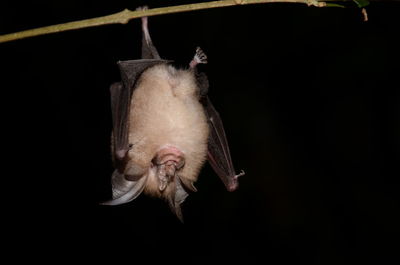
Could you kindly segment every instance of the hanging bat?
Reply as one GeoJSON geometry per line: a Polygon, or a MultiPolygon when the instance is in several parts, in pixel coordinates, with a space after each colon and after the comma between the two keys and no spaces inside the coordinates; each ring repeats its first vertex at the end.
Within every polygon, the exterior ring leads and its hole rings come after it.
{"type": "Polygon", "coordinates": [[[148,29],[148,20],[146,16],[142,20],[142,59],[118,62],[122,81],[110,86],[113,127],[112,138],[112,150],[115,169],[112,175],[112,200],[102,203],[108,205],[116,205],[130,202],[142,193],[162,198],[166,200],[177,217],[182,221],[182,215],[180,205],[188,195],[187,191],[197,191],[194,186],[201,168],[207,159],[230,192],[238,188],[238,177],[244,175],[244,171],[236,175],[232,162],[226,137],[221,119],[207,95],[208,87],[207,77],[196,69],[196,65],[207,63],[207,57],[201,49],[197,48],[194,58],[190,63],[188,69],[177,69],[170,64],[171,61],[161,59],[151,39],[148,29]]]}

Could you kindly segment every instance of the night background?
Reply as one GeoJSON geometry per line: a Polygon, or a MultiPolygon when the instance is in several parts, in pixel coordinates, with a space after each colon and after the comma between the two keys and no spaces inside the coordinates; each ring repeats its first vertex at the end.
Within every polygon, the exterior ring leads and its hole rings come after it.
{"type": "MultiPolygon", "coordinates": [[[[174,60],[177,66],[184,67],[189,63],[198,45],[208,54],[209,63],[201,68],[208,76],[210,83],[209,95],[223,119],[236,171],[245,170],[238,190],[230,194],[207,163],[203,169],[196,184],[198,192],[191,194],[183,205],[184,225],[177,219],[164,201],[142,195],[129,204],[111,207],[97,205],[111,197],[111,174],[113,170],[110,151],[111,116],[109,86],[120,79],[117,61],[140,58],[141,42],[140,18],[125,25],[111,25],[65,32],[0,44],[2,101],[3,149],[7,157],[3,162],[3,239],[8,247],[20,251],[14,258],[49,260],[56,264],[65,260],[96,262],[114,256],[114,263],[138,264],[142,261],[205,264],[220,262],[227,264],[389,264],[398,259],[400,222],[397,179],[399,175],[400,145],[399,19],[400,3],[371,3],[367,10],[370,20],[364,23],[360,8],[311,8],[297,4],[265,4],[214,9],[153,17],[149,19],[150,34],[162,58],[174,60]]],[[[127,8],[132,10],[145,3],[151,7],[183,4],[191,1],[2,1],[0,12],[0,34],[111,14],[127,8]]]]}

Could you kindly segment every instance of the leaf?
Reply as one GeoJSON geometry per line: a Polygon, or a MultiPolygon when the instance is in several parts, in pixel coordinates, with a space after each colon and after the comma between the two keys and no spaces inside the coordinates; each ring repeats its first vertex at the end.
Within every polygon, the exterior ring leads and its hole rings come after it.
{"type": "Polygon", "coordinates": [[[345,6],[343,5],[338,4],[334,3],[326,3],[326,7],[334,7],[345,8],[345,6]]]}
{"type": "Polygon", "coordinates": [[[353,0],[357,5],[360,9],[361,8],[368,6],[370,4],[369,0],[353,0]]]}

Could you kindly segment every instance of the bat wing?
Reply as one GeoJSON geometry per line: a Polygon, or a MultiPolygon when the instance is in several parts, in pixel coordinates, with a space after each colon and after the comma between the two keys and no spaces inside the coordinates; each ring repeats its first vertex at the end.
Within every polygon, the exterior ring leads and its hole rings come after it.
{"type": "Polygon", "coordinates": [[[117,205],[129,202],[133,200],[138,196],[139,196],[145,187],[145,184],[147,180],[147,177],[143,177],[135,181],[130,181],[126,180],[125,176],[116,169],[113,173],[112,178],[112,195],[113,199],[102,203],[102,205],[117,205]]]}
{"type": "Polygon", "coordinates": [[[128,118],[131,106],[131,98],[137,82],[142,72],[148,68],[157,64],[168,62],[169,61],[158,59],[142,59],[140,60],[136,60],[122,61],[118,62],[122,81],[114,84],[110,87],[112,113],[113,129],[113,137],[114,161],[120,160],[121,161],[125,158],[126,154],[129,150],[129,120],[128,118]]]}
{"type": "Polygon", "coordinates": [[[121,76],[121,82],[115,83],[110,87],[112,116],[113,131],[112,136],[112,153],[115,170],[112,176],[112,181],[113,199],[102,204],[115,205],[129,202],[135,199],[144,189],[148,177],[143,177],[136,180],[128,180],[124,174],[126,163],[128,159],[127,154],[133,143],[129,143],[129,132],[132,127],[129,123],[129,118],[131,107],[132,96],[141,75],[145,70],[157,64],[167,63],[171,61],[161,59],[155,47],[152,42],[147,26],[147,18],[142,18],[142,28],[143,32],[142,43],[142,59],[137,60],[119,61],[118,64],[121,76]]]}
{"type": "Polygon", "coordinates": [[[238,185],[238,177],[244,174],[243,170],[241,173],[237,174],[235,172],[231,157],[228,143],[224,129],[222,121],[219,114],[216,110],[207,95],[202,99],[208,121],[210,128],[210,133],[208,147],[208,151],[207,155],[208,161],[216,173],[221,179],[225,185],[228,191],[233,191],[237,189],[238,185]]]}
{"type": "Polygon", "coordinates": [[[146,16],[142,20],[142,59],[138,60],[119,61],[118,64],[120,71],[122,82],[113,84],[110,88],[113,125],[113,143],[114,161],[123,160],[129,150],[129,144],[128,140],[129,130],[129,124],[128,119],[130,108],[132,94],[136,86],[137,81],[142,73],[148,68],[157,64],[169,62],[169,61],[161,59],[151,39],[148,28],[148,20],[146,16]]]}
{"type": "Polygon", "coordinates": [[[129,129],[130,131],[129,117],[131,106],[131,97],[142,72],[148,68],[158,64],[167,62],[169,61],[158,59],[140,59],[142,60],[118,61],[122,82],[114,83],[110,88],[113,127],[112,140],[112,147],[114,165],[116,169],[113,174],[112,179],[113,200],[103,203],[106,205],[115,205],[132,201],[143,191],[147,178],[143,177],[136,181],[128,181],[123,173],[125,169],[127,158],[127,153],[131,147],[131,143],[129,143],[129,129]]]}

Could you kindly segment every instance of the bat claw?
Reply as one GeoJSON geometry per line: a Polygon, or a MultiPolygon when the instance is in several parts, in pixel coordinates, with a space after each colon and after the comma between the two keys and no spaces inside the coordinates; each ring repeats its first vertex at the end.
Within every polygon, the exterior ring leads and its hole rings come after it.
{"type": "Polygon", "coordinates": [[[244,170],[240,170],[242,171],[238,174],[234,176],[234,179],[237,179],[242,176],[246,174],[245,173],[244,170]]]}

